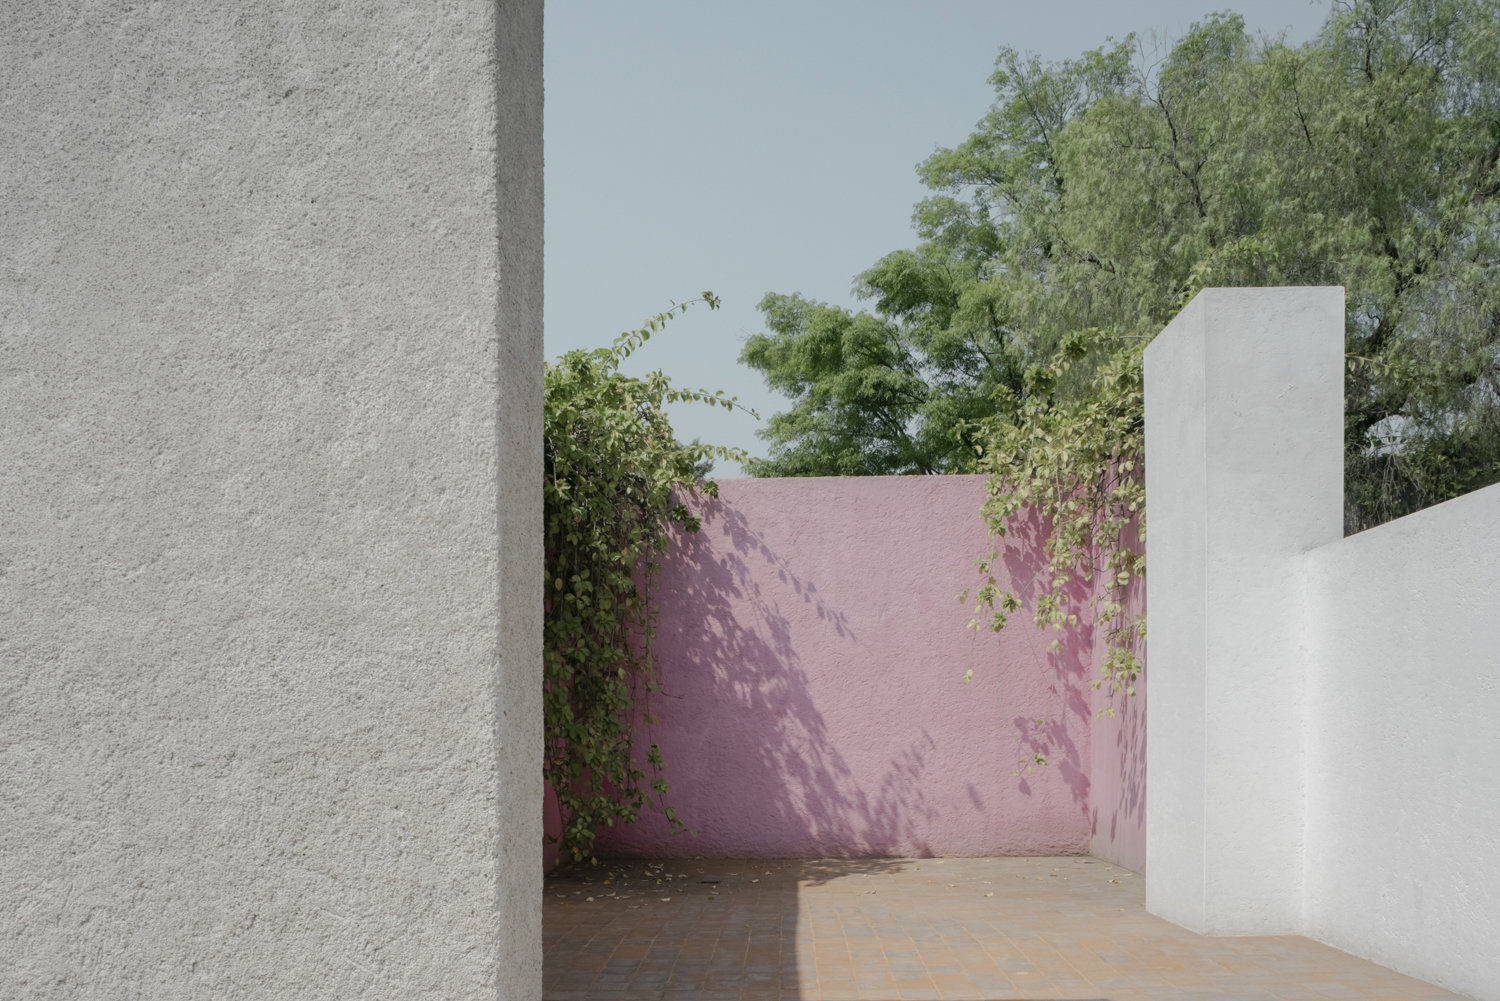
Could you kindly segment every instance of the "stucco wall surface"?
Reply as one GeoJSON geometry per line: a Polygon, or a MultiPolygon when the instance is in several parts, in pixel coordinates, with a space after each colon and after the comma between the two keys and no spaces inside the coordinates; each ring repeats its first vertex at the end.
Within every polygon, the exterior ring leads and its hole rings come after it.
{"type": "Polygon", "coordinates": [[[8,2],[0,32],[0,189],[0,757],[0,996],[19,999],[532,997],[539,993],[539,644],[534,459],[540,324],[540,3],[463,1],[441,4],[272,0],[250,5],[70,4],[8,2]]]}
{"type": "MultiPolygon", "coordinates": [[[[657,648],[662,693],[651,700],[674,808],[698,837],[673,837],[655,815],[605,836],[600,851],[634,855],[801,857],[1086,853],[1090,842],[1090,631],[1081,628],[1066,635],[1063,655],[1047,652],[1054,634],[1036,632],[1024,610],[1000,636],[966,630],[972,606],[955,598],[978,579],[971,561],[994,546],[980,516],[985,478],[970,476],[721,480],[719,501],[702,501],[703,529],[670,550],[655,589],[661,611],[657,648]],[[1047,754],[1049,765],[1017,775],[1018,761],[1035,749],[1047,754]]],[[[996,566],[1024,596],[1038,588],[1037,525],[1008,539],[996,566]]]]}
{"type": "Polygon", "coordinates": [[[1493,486],[1312,551],[1307,558],[1308,630],[1313,669],[1308,684],[1307,934],[1415,976],[1486,1001],[1500,1000],[1500,778],[1500,681],[1496,659],[1500,644],[1500,487],[1493,486]]]}
{"type": "Polygon", "coordinates": [[[1299,933],[1475,998],[1500,1001],[1500,969],[1494,944],[1500,936],[1500,808],[1494,769],[1500,758],[1500,686],[1493,667],[1500,638],[1500,487],[1487,488],[1349,538],[1341,538],[1343,313],[1340,289],[1205,290],[1152,344],[1145,355],[1151,654],[1147,908],[1206,933],[1299,933]]]}
{"type": "Polygon", "coordinates": [[[1302,555],[1342,535],[1342,368],[1343,290],[1339,288],[1205,289],[1153,340],[1145,355],[1151,687],[1148,711],[1147,908],[1198,932],[1210,934],[1288,934],[1301,926],[1303,883],[1303,695],[1307,657],[1303,644],[1302,555]]]}

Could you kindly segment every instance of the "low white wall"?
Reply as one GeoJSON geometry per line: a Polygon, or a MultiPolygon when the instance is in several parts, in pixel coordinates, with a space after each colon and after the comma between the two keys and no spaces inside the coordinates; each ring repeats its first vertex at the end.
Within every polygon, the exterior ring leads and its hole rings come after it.
{"type": "Polygon", "coordinates": [[[1500,630],[1500,486],[1493,486],[1318,549],[1307,556],[1309,674],[1307,736],[1306,930],[1309,936],[1476,998],[1500,999],[1500,630]]]}

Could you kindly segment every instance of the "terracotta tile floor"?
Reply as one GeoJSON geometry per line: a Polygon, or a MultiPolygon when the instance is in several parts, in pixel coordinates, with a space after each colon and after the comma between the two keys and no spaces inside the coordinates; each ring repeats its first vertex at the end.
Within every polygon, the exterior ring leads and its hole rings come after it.
{"type": "Polygon", "coordinates": [[[1102,999],[1132,1001],[1233,999],[1431,1001],[1458,996],[1299,937],[1204,938],[1145,913],[1141,877],[1088,858],[621,862],[564,872],[548,877],[544,912],[545,998],[549,1001],[813,1001],[983,1001],[987,999],[1102,999]]]}

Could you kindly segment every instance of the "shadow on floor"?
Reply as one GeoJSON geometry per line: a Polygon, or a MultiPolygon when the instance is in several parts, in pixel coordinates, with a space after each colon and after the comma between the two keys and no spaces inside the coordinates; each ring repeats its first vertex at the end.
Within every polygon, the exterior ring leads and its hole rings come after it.
{"type": "Polygon", "coordinates": [[[547,877],[544,911],[544,998],[551,1001],[1021,1001],[1047,998],[1074,1001],[1205,1001],[1252,998],[1306,1001],[1377,996],[1385,1001],[1451,1001],[1459,996],[1299,937],[1203,938],[1145,913],[1140,876],[1092,858],[1070,858],[618,861],[568,868],[547,877]]]}

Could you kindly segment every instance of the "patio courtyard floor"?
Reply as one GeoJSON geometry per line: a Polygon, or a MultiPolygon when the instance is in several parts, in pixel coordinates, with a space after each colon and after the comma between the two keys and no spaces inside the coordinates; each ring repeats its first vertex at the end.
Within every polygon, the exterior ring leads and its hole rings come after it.
{"type": "Polygon", "coordinates": [[[1104,999],[1126,1001],[1237,999],[1431,1001],[1459,996],[1301,937],[1202,937],[1145,913],[1142,877],[1094,858],[1034,858],[870,860],[689,860],[602,862],[597,868],[573,867],[547,877],[544,910],[544,998],[548,1001],[793,1001],[894,1001],[1010,999],[1104,999]]]}

